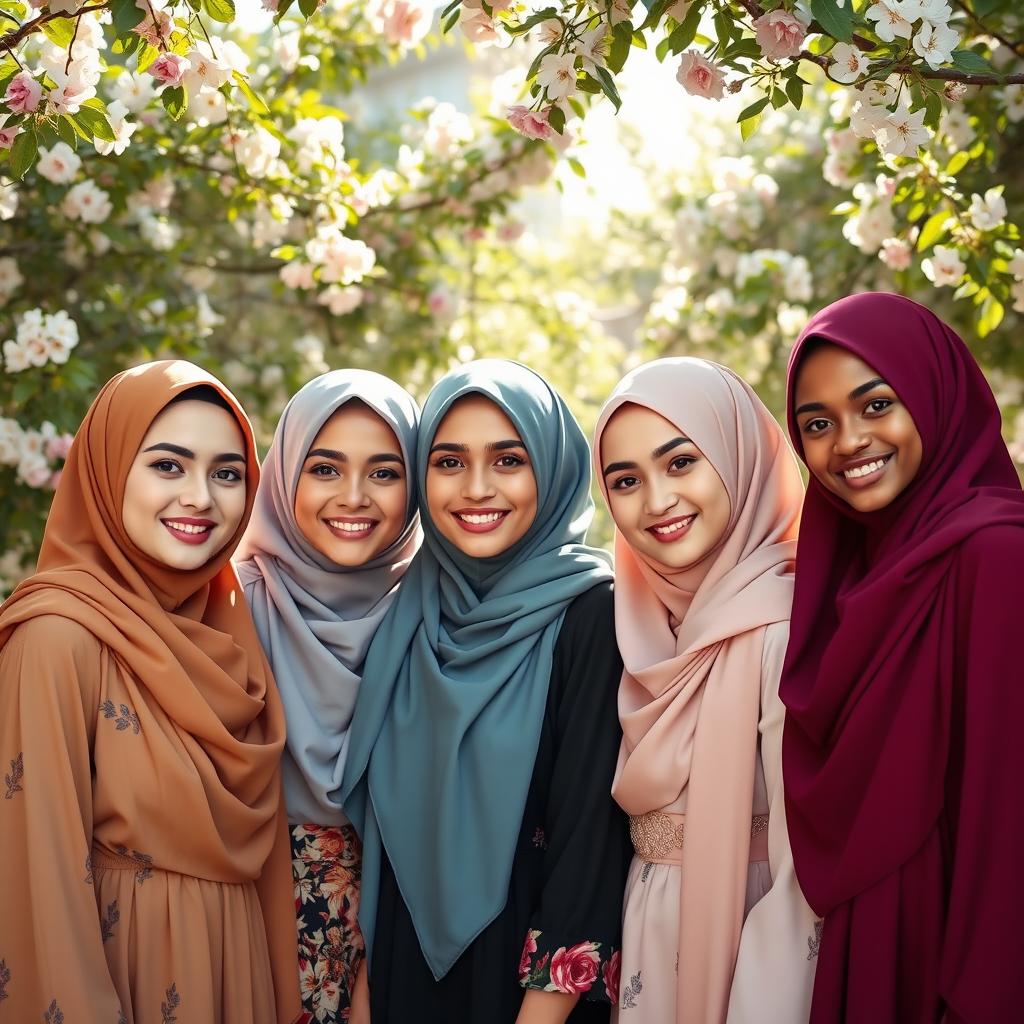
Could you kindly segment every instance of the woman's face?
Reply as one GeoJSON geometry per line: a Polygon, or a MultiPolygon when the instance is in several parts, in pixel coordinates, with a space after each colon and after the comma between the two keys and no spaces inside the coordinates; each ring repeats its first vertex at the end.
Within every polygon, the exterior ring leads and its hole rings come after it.
{"type": "Polygon", "coordinates": [[[510,419],[497,405],[485,397],[472,395],[455,402],[440,424],[432,442],[426,475],[426,504],[431,518],[440,534],[466,555],[485,559],[501,554],[523,537],[536,517],[538,498],[536,480],[527,449],[510,419]]]}
{"type": "Polygon", "coordinates": [[[860,513],[884,509],[911,484],[921,466],[923,451],[921,438],[910,413],[891,386],[870,366],[848,350],[831,344],[822,344],[809,353],[799,367],[794,396],[795,417],[809,471],[827,489],[860,513]]]}
{"type": "Polygon", "coordinates": [[[621,535],[634,550],[669,570],[678,570],[698,563],[719,545],[730,522],[731,506],[728,492],[718,473],[696,445],[672,423],[650,409],[627,402],[612,415],[600,438],[600,456],[611,515],[621,535]]]}
{"type": "Polygon", "coordinates": [[[349,401],[330,417],[313,441],[302,468],[295,496],[294,512],[298,526],[310,544],[331,561],[341,566],[359,566],[369,561],[393,544],[405,527],[408,496],[407,469],[397,437],[385,420],[360,401],[349,401]]]}
{"type": "Polygon", "coordinates": [[[234,535],[244,515],[246,502],[246,467],[244,437],[235,417],[224,409],[200,400],[186,400],[169,405],[154,419],[128,472],[121,514],[125,531],[137,548],[155,561],[182,571],[196,570],[221,551],[234,535]]]}

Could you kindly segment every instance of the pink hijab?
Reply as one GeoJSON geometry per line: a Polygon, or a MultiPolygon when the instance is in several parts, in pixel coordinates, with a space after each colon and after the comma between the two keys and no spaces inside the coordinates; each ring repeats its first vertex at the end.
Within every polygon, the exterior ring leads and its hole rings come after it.
{"type": "Polygon", "coordinates": [[[603,409],[596,430],[597,475],[607,502],[600,455],[602,433],[616,410],[630,403],[651,409],[678,427],[707,457],[725,485],[731,504],[730,522],[719,546],[698,564],[670,573],[638,553],[616,532],[616,635],[625,666],[619,693],[619,712],[624,734],[613,790],[614,799],[632,816],[670,806],[686,789],[686,825],[681,889],[677,1024],[716,1024],[724,1022],[743,920],[749,854],[762,674],[762,649],[766,625],[789,620],[793,588],[793,560],[803,484],[780,427],[750,387],[727,367],[696,358],[666,358],[640,366],[622,379],[603,409]]]}

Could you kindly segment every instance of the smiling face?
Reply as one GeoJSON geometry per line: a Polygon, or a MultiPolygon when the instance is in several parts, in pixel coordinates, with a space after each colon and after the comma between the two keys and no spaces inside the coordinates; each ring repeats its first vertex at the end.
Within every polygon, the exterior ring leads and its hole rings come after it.
{"type": "Polygon", "coordinates": [[[168,405],[153,421],[130,468],[125,487],[121,516],[126,534],[140,551],[159,563],[184,571],[198,569],[221,550],[235,534],[244,514],[246,501],[245,449],[242,431],[231,412],[205,401],[187,400],[168,405]]]}
{"type": "Polygon", "coordinates": [[[432,443],[426,475],[425,495],[428,511],[440,534],[467,555],[483,559],[501,554],[523,537],[536,517],[538,498],[536,480],[528,453],[519,434],[507,415],[493,401],[473,394],[456,402],[441,421],[432,443]]]}
{"type": "Polygon", "coordinates": [[[920,468],[923,452],[921,437],[909,412],[890,385],[870,366],[848,350],[826,343],[810,351],[799,367],[794,396],[795,417],[809,471],[827,489],[860,513],[883,509],[908,487],[920,468]]]}
{"type": "Polygon", "coordinates": [[[349,401],[330,417],[314,439],[302,468],[296,492],[294,510],[297,523],[306,539],[322,554],[340,566],[358,566],[367,563],[395,542],[405,527],[408,496],[407,471],[396,434],[380,416],[360,401],[349,401]]]}
{"type": "Polygon", "coordinates": [[[719,475],[697,446],[669,421],[650,409],[630,403],[621,406],[609,420],[600,438],[600,456],[611,515],[626,542],[645,558],[670,570],[679,570],[698,563],[719,545],[728,527],[731,510],[729,495],[719,475]]]}

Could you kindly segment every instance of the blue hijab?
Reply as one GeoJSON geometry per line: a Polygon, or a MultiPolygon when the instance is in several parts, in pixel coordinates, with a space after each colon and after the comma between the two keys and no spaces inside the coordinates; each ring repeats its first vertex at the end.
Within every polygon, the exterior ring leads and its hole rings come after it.
{"type": "Polygon", "coordinates": [[[481,359],[450,372],[435,385],[423,408],[416,460],[420,496],[425,495],[426,461],[440,423],[455,401],[475,393],[490,399],[512,420],[529,454],[538,486],[537,516],[525,535],[503,554],[485,560],[468,557],[440,535],[420,498],[425,540],[370,647],[351,731],[351,740],[341,791],[346,811],[364,839],[360,923],[371,950],[382,860],[386,850],[427,962],[438,979],[506,905],[513,860],[540,736],[556,640],[566,609],[575,598],[612,575],[608,555],[583,543],[592,515],[589,445],[565,403],[540,376],[517,362],[481,359]]]}

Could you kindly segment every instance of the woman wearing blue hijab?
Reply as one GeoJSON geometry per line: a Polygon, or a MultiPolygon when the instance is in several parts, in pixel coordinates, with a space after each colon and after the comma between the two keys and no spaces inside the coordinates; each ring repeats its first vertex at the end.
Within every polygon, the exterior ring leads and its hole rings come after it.
{"type": "Polygon", "coordinates": [[[582,543],[592,515],[589,451],[584,436],[562,399],[533,371],[507,360],[481,360],[461,367],[439,380],[424,405],[415,462],[426,538],[368,652],[341,789],[345,809],[365,841],[361,922],[370,956],[369,982],[373,1024],[511,1024],[518,1021],[606,1021],[617,996],[621,900],[630,854],[628,823],[609,795],[620,739],[615,697],[622,667],[615,644],[611,571],[605,554],[582,543]]]}

